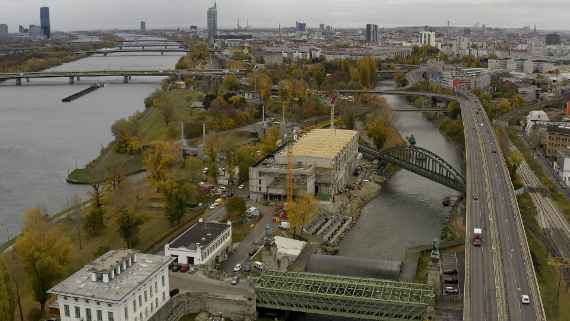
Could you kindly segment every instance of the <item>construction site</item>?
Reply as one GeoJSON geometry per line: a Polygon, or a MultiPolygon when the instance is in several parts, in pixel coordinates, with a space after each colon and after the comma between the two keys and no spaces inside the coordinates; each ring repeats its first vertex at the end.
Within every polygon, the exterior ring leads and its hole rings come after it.
{"type": "Polygon", "coordinates": [[[335,196],[345,191],[358,159],[358,132],[353,130],[331,129],[315,129],[296,139],[287,144],[284,144],[273,153],[263,159],[250,168],[249,191],[251,200],[257,202],[268,200],[273,201],[281,201],[286,200],[288,193],[288,188],[292,189],[292,193],[296,195],[307,194],[312,195],[322,202],[334,202],[335,196]],[[292,184],[288,184],[290,180],[292,184]]]}

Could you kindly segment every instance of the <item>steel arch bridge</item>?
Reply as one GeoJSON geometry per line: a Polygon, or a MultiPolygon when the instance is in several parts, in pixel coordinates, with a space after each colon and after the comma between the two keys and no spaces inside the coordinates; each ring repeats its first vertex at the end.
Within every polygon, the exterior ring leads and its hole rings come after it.
{"type": "Polygon", "coordinates": [[[443,159],[434,153],[426,149],[412,145],[399,145],[380,152],[363,145],[359,148],[366,158],[380,160],[379,167],[382,167],[386,163],[392,163],[417,174],[455,190],[464,193],[466,182],[464,175],[453,167],[443,159]]]}
{"type": "Polygon", "coordinates": [[[435,295],[430,285],[373,279],[307,273],[287,272],[264,272],[255,280],[256,304],[257,308],[266,308],[363,319],[389,321],[412,320],[421,320],[429,306],[433,306],[435,299],[435,295]]]}

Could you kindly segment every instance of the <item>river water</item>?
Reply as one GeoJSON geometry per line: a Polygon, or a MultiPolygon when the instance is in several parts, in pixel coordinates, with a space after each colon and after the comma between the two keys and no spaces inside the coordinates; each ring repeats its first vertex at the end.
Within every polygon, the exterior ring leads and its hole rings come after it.
{"type": "MultiPolygon", "coordinates": [[[[378,259],[403,260],[407,248],[420,245],[430,245],[433,239],[439,237],[442,228],[449,214],[450,209],[442,205],[442,200],[447,196],[458,195],[455,191],[405,170],[400,170],[388,181],[383,185],[381,193],[362,209],[362,214],[357,224],[348,234],[340,245],[339,255],[351,257],[378,259]]],[[[417,142],[417,146],[433,151],[458,169],[462,168],[462,158],[456,147],[441,134],[435,126],[420,113],[406,112],[398,114],[397,126],[402,136],[406,137],[413,134],[417,142]]],[[[306,315],[301,314],[294,317],[295,321],[346,321],[351,319],[326,316],[306,315]]],[[[386,100],[393,106],[404,107],[411,107],[405,98],[396,96],[385,96],[386,100]]],[[[393,88],[393,82],[381,82],[380,89],[393,88]]]]}
{"type": "MultiPolygon", "coordinates": [[[[23,86],[16,86],[14,81],[0,83],[0,243],[20,231],[22,213],[26,208],[39,207],[47,210],[51,213],[64,209],[74,194],[85,197],[88,187],[68,185],[65,181],[68,172],[77,167],[83,166],[98,155],[101,148],[112,140],[110,128],[115,121],[144,108],[144,99],[160,85],[161,78],[134,78],[126,85],[121,78],[82,79],[73,85],[67,84],[68,79],[32,79],[30,83],[23,82],[23,86]],[[61,99],[84,88],[101,79],[107,86],[69,103],[62,103],[61,99]]],[[[161,54],[147,53],[123,53],[104,56],[92,56],[56,67],[49,70],[64,71],[116,69],[172,69],[182,54],[176,53],[161,54]]]]}

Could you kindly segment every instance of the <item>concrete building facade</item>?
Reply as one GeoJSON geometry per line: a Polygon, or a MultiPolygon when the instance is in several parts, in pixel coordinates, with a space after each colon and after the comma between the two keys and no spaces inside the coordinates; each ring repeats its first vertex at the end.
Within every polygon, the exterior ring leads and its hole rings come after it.
{"type": "Polygon", "coordinates": [[[112,250],[95,260],[48,291],[52,294],[56,295],[59,308],[61,321],[144,321],[150,319],[170,298],[168,266],[172,259],[166,257],[139,253],[133,250],[112,250]]]}
{"type": "MultiPolygon", "coordinates": [[[[358,133],[352,130],[330,129],[316,129],[306,134],[292,145],[292,170],[294,178],[294,195],[305,193],[316,196],[322,201],[334,201],[334,197],[345,190],[356,164],[358,156],[358,133]]],[[[286,145],[282,147],[250,168],[250,199],[254,201],[273,200],[284,200],[287,195],[288,155],[286,145]]]]}
{"type": "Polygon", "coordinates": [[[208,37],[208,41],[210,45],[213,45],[215,41],[217,34],[218,23],[217,18],[218,20],[217,9],[217,4],[215,3],[213,7],[209,8],[207,11],[207,17],[208,37]]]}
{"type": "Polygon", "coordinates": [[[556,159],[554,163],[554,169],[557,174],[561,180],[565,185],[570,187],[570,148],[565,150],[561,150],[557,152],[556,159]]]}
{"type": "Polygon", "coordinates": [[[421,31],[419,34],[419,44],[422,46],[428,46],[437,47],[436,40],[436,36],[435,32],[427,31],[421,31]]]}
{"type": "Polygon", "coordinates": [[[165,255],[174,259],[178,264],[185,265],[209,265],[222,262],[226,259],[231,246],[232,234],[231,222],[225,223],[204,222],[201,218],[199,222],[193,225],[173,240],[165,245],[165,255]]]}
{"type": "Polygon", "coordinates": [[[545,147],[545,155],[550,158],[554,158],[557,157],[559,151],[564,151],[570,148],[570,127],[560,125],[556,126],[547,126],[547,135],[545,147]]]}

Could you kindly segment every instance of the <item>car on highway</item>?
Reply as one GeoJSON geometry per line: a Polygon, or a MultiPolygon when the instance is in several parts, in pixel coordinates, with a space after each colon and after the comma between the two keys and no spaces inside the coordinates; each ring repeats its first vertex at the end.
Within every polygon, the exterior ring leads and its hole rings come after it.
{"type": "Polygon", "coordinates": [[[258,249],[259,248],[253,247],[249,250],[249,256],[253,256],[257,253],[258,249]]]}
{"type": "Polygon", "coordinates": [[[527,295],[521,295],[521,300],[522,304],[530,304],[530,297],[527,295]]]}
{"type": "Polygon", "coordinates": [[[233,271],[236,272],[240,272],[242,268],[242,265],[238,263],[239,264],[237,264],[233,267],[233,271]]]}
{"type": "Polygon", "coordinates": [[[483,127],[485,125],[482,123],[480,123],[480,127],[483,127]]]}
{"type": "Polygon", "coordinates": [[[243,188],[244,190],[245,186],[246,185],[242,184],[238,186],[238,189],[242,190],[243,188]]]}
{"type": "Polygon", "coordinates": [[[214,203],[210,205],[209,208],[211,209],[215,209],[217,207],[216,203],[214,203]]]}
{"type": "Polygon", "coordinates": [[[238,284],[240,279],[239,276],[234,276],[231,281],[232,286],[233,285],[237,285],[238,284]]]}

